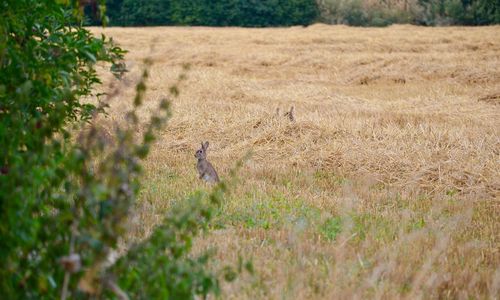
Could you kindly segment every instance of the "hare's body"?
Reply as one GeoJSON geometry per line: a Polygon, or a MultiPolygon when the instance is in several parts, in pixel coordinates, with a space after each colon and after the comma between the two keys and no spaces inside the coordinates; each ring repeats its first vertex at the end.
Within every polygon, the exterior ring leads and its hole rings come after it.
{"type": "Polygon", "coordinates": [[[212,165],[206,158],[206,151],[208,147],[209,144],[210,143],[206,142],[201,144],[201,148],[200,149],[196,151],[195,157],[197,158],[197,169],[199,174],[199,178],[211,183],[215,183],[220,181],[217,173],[212,165]]]}
{"type": "Polygon", "coordinates": [[[197,163],[197,167],[199,174],[199,178],[204,180],[208,182],[219,182],[219,178],[217,173],[211,164],[211,163],[206,160],[201,160],[199,159],[197,163]]]}

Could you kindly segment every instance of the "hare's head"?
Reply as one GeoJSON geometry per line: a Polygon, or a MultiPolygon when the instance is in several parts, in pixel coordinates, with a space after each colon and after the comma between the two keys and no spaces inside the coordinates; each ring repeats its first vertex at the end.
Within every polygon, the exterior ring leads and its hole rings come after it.
{"type": "Polygon", "coordinates": [[[209,143],[208,141],[204,143],[202,141],[201,145],[201,148],[196,151],[195,156],[198,159],[206,159],[206,151],[209,145],[209,143]]]}

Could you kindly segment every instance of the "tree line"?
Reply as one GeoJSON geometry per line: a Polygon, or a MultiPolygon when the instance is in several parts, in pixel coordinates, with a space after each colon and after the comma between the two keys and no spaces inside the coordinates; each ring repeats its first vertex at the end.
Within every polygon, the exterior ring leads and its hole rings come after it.
{"type": "MultiPolygon", "coordinates": [[[[108,0],[106,14],[109,19],[109,25],[116,26],[147,26],[170,25],[227,26],[258,27],[304,25],[312,24],[319,15],[319,9],[315,0],[187,0],[108,0]]],[[[87,6],[87,16],[92,11],[87,6]]],[[[93,19],[92,24],[98,24],[93,19]]]]}
{"type": "MultiPolygon", "coordinates": [[[[443,25],[479,25],[500,24],[500,0],[209,0],[108,0],[106,14],[110,26],[151,26],[174,25],[213,26],[268,27],[279,26],[308,25],[318,21],[329,24],[344,24],[354,26],[385,26],[396,23],[413,24],[430,26],[443,25]]],[[[95,10],[88,4],[86,11],[88,25],[100,25],[100,18],[96,16],[95,10]]]]}
{"type": "Polygon", "coordinates": [[[318,2],[320,13],[319,21],[332,24],[344,24],[356,26],[385,26],[396,23],[432,26],[449,25],[481,25],[500,24],[500,0],[319,0],[318,2]]]}

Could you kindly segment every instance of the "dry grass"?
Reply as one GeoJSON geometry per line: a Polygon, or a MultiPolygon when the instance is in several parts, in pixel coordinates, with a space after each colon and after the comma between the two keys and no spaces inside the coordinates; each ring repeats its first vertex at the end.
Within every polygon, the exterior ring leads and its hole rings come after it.
{"type": "MultiPolygon", "coordinates": [[[[267,29],[160,28],[110,29],[104,30],[131,52],[126,56],[131,70],[127,80],[134,81],[143,58],[150,56],[154,59],[146,108],[152,110],[154,101],[165,95],[183,63],[192,63],[189,78],[174,106],[174,116],[146,163],[146,181],[136,222],[141,226],[130,234],[134,239],[146,235],[173,201],[181,201],[196,188],[207,189],[197,178],[193,153],[201,141],[210,140],[209,157],[223,179],[237,160],[250,150],[254,154],[242,170],[240,183],[228,198],[214,231],[199,240],[198,250],[216,246],[220,266],[236,261],[239,255],[253,258],[257,273],[224,287],[224,298],[250,299],[377,298],[499,298],[500,294],[500,171],[500,108],[498,101],[500,84],[500,27],[462,28],[424,28],[409,26],[395,26],[384,29],[368,29],[315,25],[307,28],[267,29]],[[296,122],[275,115],[276,108],[286,109],[294,105],[296,122]],[[148,49],[155,39],[155,50],[148,49]]],[[[127,103],[114,103],[109,120],[120,120],[127,103]]]]}

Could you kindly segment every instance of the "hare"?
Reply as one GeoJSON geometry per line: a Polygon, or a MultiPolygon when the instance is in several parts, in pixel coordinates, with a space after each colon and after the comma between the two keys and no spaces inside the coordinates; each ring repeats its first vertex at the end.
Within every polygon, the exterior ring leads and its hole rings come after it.
{"type": "Polygon", "coordinates": [[[285,112],[284,117],[288,117],[288,118],[291,122],[295,122],[294,110],[294,106],[291,106],[290,111],[285,112]]]}
{"type": "Polygon", "coordinates": [[[201,146],[201,148],[196,151],[195,156],[197,159],[197,169],[199,173],[199,178],[204,180],[210,183],[215,183],[220,181],[217,173],[211,164],[206,158],[206,152],[209,145],[208,141],[204,143],[202,141],[201,146]]]}
{"type": "MultiPolygon", "coordinates": [[[[285,112],[282,116],[289,119],[291,122],[295,122],[294,107],[295,106],[291,106],[289,111],[285,111],[285,112]]],[[[275,111],[275,117],[279,118],[281,116],[280,113],[280,109],[278,106],[275,111]]]]}

